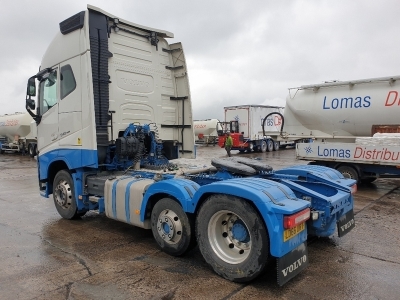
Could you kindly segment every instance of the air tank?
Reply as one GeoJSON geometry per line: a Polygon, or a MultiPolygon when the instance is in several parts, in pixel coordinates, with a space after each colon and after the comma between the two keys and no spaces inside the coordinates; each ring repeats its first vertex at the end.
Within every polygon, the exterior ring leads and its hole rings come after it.
{"type": "Polygon", "coordinates": [[[31,138],[31,123],[33,120],[31,116],[27,113],[16,113],[14,114],[4,115],[0,116],[0,136],[6,137],[10,142],[14,140],[17,135],[18,138],[22,137],[31,138]]]}
{"type": "Polygon", "coordinates": [[[283,132],[289,136],[331,138],[363,136],[371,136],[377,132],[400,132],[400,76],[367,79],[309,85],[289,89],[289,94],[286,100],[286,106],[284,114],[284,125],[283,132]]]}

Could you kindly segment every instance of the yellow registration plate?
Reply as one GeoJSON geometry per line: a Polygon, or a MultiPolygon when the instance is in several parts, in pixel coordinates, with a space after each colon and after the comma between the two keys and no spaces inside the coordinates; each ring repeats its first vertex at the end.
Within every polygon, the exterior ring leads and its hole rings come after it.
{"type": "Polygon", "coordinates": [[[284,241],[285,242],[298,234],[305,229],[305,223],[306,222],[302,223],[293,228],[285,230],[283,235],[284,241]]]}

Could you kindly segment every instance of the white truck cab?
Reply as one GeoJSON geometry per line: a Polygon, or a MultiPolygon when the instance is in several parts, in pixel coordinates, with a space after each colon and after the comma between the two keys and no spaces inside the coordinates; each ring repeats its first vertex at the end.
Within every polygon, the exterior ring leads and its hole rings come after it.
{"type": "Polygon", "coordinates": [[[43,57],[39,73],[29,78],[27,93],[27,109],[37,123],[38,157],[41,181],[45,182],[52,179],[60,164],[70,170],[86,167],[96,168],[109,162],[112,158],[109,149],[131,123],[140,124],[151,124],[151,129],[163,146],[163,153],[168,160],[182,157],[195,158],[191,99],[185,59],[181,43],[169,44],[166,39],[174,37],[172,33],[136,24],[116,17],[98,8],[88,5],[87,9],[71,17],[60,23],[60,30],[52,41],[43,57]],[[35,80],[38,80],[38,96],[35,102],[31,97],[36,96],[35,80]]]}

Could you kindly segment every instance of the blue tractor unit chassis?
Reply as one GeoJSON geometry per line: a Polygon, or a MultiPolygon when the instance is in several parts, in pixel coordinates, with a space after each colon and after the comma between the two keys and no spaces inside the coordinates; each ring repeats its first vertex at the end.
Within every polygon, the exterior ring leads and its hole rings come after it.
{"type": "MultiPolygon", "coordinates": [[[[58,170],[53,178],[41,178],[43,196],[53,195],[56,208],[63,218],[72,219],[83,215],[90,210],[97,210],[110,218],[151,230],[157,243],[162,250],[173,256],[183,255],[197,243],[203,256],[216,273],[229,280],[237,282],[247,282],[261,275],[270,257],[277,258],[278,284],[283,285],[308,266],[307,238],[309,234],[326,237],[333,235],[338,227],[338,236],[343,236],[354,227],[353,204],[353,193],[356,189],[355,181],[344,177],[333,169],[317,166],[296,166],[275,171],[260,161],[242,158],[213,159],[211,168],[181,172],[162,155],[162,145],[158,143],[149,125],[131,125],[107,152],[110,159],[97,169],[81,168],[58,170]],[[135,171],[134,165],[144,167],[135,171]]],[[[60,164],[58,160],[67,158],[60,157],[50,163],[47,169],[54,173],[54,165],[68,165],[68,161],[64,164],[60,164]]]]}
{"type": "Polygon", "coordinates": [[[154,240],[164,252],[174,256],[183,255],[197,244],[207,263],[221,276],[234,282],[249,282],[265,271],[269,258],[277,259],[278,285],[283,285],[306,268],[309,262],[307,247],[307,235],[330,236],[338,229],[339,236],[343,236],[354,227],[353,196],[356,186],[354,181],[329,168],[313,166],[297,166],[275,171],[265,164],[249,159],[214,159],[210,168],[184,171],[170,161],[195,158],[192,105],[186,60],[182,44],[178,42],[168,43],[175,35],[168,31],[140,25],[118,17],[99,8],[88,5],[87,10],[78,13],[61,22],[57,33],[42,58],[39,72],[28,79],[25,102],[28,113],[36,121],[39,192],[45,197],[52,195],[57,210],[64,219],[76,219],[92,209],[110,218],[153,231],[154,240]]]}

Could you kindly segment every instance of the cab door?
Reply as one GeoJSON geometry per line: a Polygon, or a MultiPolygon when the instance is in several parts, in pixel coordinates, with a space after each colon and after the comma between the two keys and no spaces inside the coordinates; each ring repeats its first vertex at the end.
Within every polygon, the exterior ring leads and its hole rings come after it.
{"type": "Polygon", "coordinates": [[[44,154],[56,148],[55,144],[59,137],[58,126],[58,114],[59,110],[58,101],[59,97],[58,84],[58,67],[57,67],[43,77],[39,83],[39,91],[38,108],[41,119],[37,127],[38,135],[38,149],[40,153],[44,154]]]}
{"type": "Polygon", "coordinates": [[[60,84],[59,119],[59,140],[60,148],[69,149],[76,149],[81,147],[82,143],[82,102],[81,91],[80,56],[76,56],[60,64],[60,84]]]}

